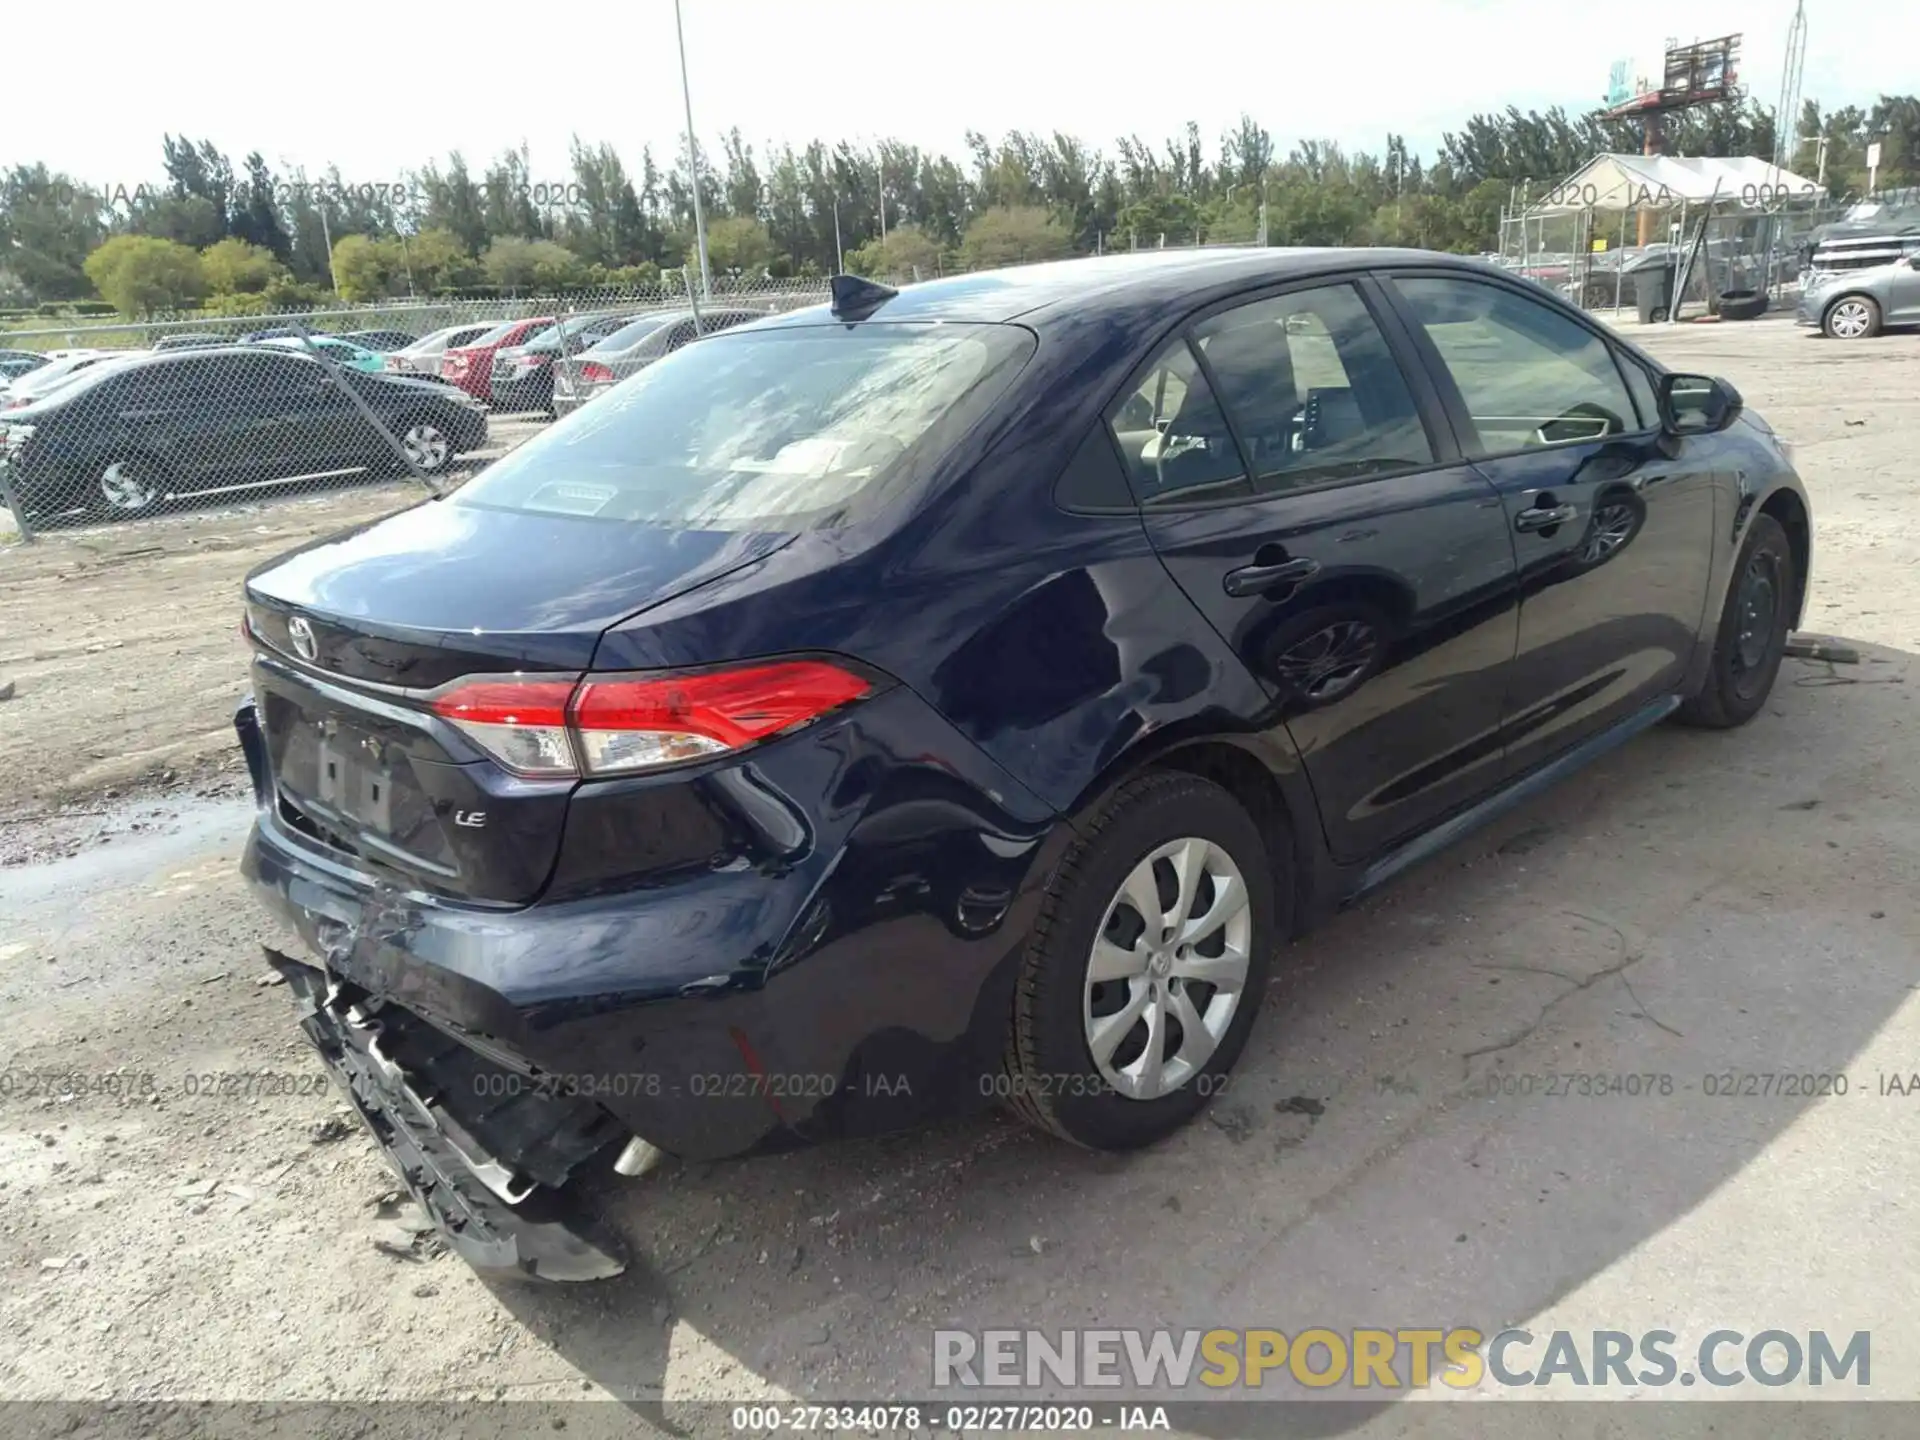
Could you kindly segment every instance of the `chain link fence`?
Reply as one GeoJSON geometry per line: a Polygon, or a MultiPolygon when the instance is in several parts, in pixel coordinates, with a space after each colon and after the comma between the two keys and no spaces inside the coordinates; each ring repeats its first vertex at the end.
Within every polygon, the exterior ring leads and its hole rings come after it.
{"type": "Polygon", "coordinates": [[[662,285],[553,298],[384,303],[295,314],[79,324],[0,333],[0,496],[24,539],[49,526],[128,520],[250,497],[286,496],[345,486],[398,482],[437,492],[454,485],[650,363],[706,335],[827,298],[825,281],[744,282],[717,278],[709,295],[677,275],[662,285]]]}
{"type": "Polygon", "coordinates": [[[1501,222],[1498,252],[1489,258],[1588,309],[1628,314],[1638,310],[1639,276],[1657,274],[1672,266],[1662,316],[1714,313],[1720,296],[1732,291],[1765,292],[1772,307],[1791,306],[1810,252],[1812,231],[1845,213],[1841,205],[1793,205],[1764,210],[1674,206],[1652,212],[1649,243],[1640,245],[1640,211],[1592,208],[1513,214],[1501,222]]]}

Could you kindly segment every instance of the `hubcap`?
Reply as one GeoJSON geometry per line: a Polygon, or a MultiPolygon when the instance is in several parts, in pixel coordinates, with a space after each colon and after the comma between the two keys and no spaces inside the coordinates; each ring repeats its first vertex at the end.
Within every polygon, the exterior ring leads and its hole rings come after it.
{"type": "Polygon", "coordinates": [[[1245,881],[1231,855],[1210,840],[1189,837],[1167,842],[1139,861],[1111,900],[1089,958],[1083,1012],[1088,1049],[1102,1076],[1121,1096],[1149,1101],[1180,1089],[1205,1065],[1232,1023],[1245,988],[1252,942],[1252,920],[1245,881]]]}
{"type": "Polygon", "coordinates": [[[1743,574],[1738,596],[1739,629],[1732,659],[1736,675],[1758,671],[1766,661],[1772,642],[1778,610],[1778,594],[1772,567],[1765,555],[1755,555],[1743,574]]]}
{"type": "Polygon", "coordinates": [[[447,461],[450,446],[444,434],[435,425],[421,424],[409,429],[402,438],[402,445],[409,459],[423,470],[436,470],[447,461]]]}
{"type": "Polygon", "coordinates": [[[125,510],[139,510],[152,503],[157,493],[155,487],[139,476],[127,462],[114,462],[106,467],[100,478],[99,485],[103,497],[114,507],[125,510]]]}
{"type": "Polygon", "coordinates": [[[1833,310],[1831,324],[1835,333],[1844,338],[1856,338],[1864,333],[1868,327],[1869,313],[1865,305],[1857,301],[1844,301],[1833,310]]]}
{"type": "Polygon", "coordinates": [[[1315,702],[1330,698],[1352,686],[1373,662],[1378,644],[1375,629],[1361,620],[1348,620],[1332,623],[1288,647],[1277,659],[1276,668],[1281,681],[1315,702]]]}

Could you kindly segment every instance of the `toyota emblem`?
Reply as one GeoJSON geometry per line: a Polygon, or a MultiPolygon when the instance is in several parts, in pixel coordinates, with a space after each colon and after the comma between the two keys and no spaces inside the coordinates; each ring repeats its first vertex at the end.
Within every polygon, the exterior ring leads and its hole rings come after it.
{"type": "Polygon", "coordinates": [[[288,623],[288,635],[294,650],[301,659],[311,662],[317,657],[317,644],[310,622],[304,616],[295,616],[288,623]]]}

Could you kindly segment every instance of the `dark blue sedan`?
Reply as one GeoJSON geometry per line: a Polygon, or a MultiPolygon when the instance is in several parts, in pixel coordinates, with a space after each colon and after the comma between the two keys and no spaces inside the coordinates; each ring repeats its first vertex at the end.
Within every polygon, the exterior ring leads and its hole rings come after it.
{"type": "Polygon", "coordinates": [[[1108,257],[889,288],[841,276],[831,304],[741,328],[670,356],[536,438],[456,493],[276,559],[246,582],[254,694],[236,718],[260,804],[243,869],[285,933],[269,954],[301,1001],[301,1024],[415,1194],[473,1263],[577,1280],[619,1270],[620,1247],[568,1211],[570,1180],[885,1130],[995,1102],[1080,1145],[1123,1150],[1163,1138],[1208,1103],[1246,1046],[1274,954],[1318,918],[1657,721],[1739,726],[1763,706],[1806,596],[1810,510],[1786,448],[1721,379],[1673,374],[1572,307],[1482,264],[1416,251],[1267,249],[1108,257]]]}

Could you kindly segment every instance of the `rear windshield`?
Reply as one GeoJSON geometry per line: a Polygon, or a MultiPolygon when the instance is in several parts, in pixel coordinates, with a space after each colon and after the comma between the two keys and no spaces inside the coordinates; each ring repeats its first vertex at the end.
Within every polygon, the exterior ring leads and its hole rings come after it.
{"type": "Polygon", "coordinates": [[[524,322],[518,321],[509,321],[494,326],[466,343],[474,345],[486,345],[497,344],[504,339],[524,322]]]}
{"type": "Polygon", "coordinates": [[[524,444],[462,488],[455,503],[527,512],[576,515],[693,529],[785,532],[843,524],[856,498],[873,498],[917,454],[949,444],[997,398],[1034,348],[1030,332],[1000,325],[880,324],[734,332],[673,353],[524,444]]]}
{"type": "Polygon", "coordinates": [[[622,350],[630,347],[658,329],[673,317],[664,315],[655,315],[634,320],[613,331],[599,342],[599,348],[609,351],[622,350]]]}

